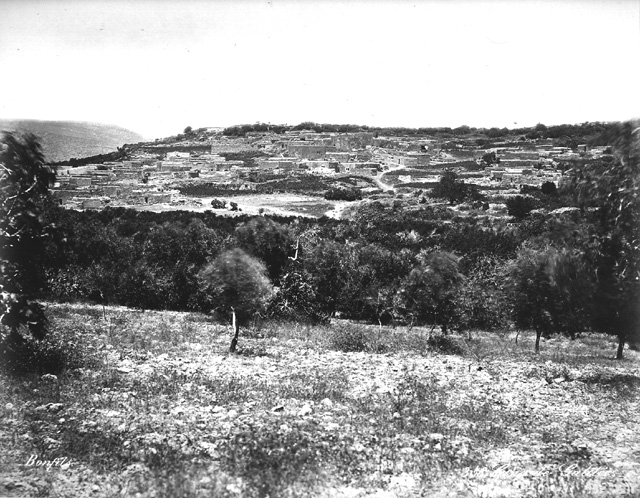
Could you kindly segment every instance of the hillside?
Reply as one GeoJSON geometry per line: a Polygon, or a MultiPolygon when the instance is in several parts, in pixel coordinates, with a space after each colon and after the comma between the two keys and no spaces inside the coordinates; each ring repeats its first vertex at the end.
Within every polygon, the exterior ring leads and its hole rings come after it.
{"type": "Polygon", "coordinates": [[[40,137],[46,160],[51,162],[84,157],[115,151],[119,147],[126,143],[136,143],[143,140],[142,136],[132,131],[117,126],[85,122],[58,121],[22,120],[8,120],[0,119],[0,130],[30,132],[40,137]]]}
{"type": "Polygon", "coordinates": [[[330,325],[268,324],[241,330],[239,355],[228,354],[229,328],[202,314],[143,311],[123,308],[49,303],[53,332],[50,344],[63,344],[71,369],[63,375],[14,379],[0,374],[0,461],[0,494],[7,496],[267,497],[495,497],[633,497],[640,491],[638,396],[640,384],[638,353],[630,350],[626,362],[611,362],[612,339],[598,334],[588,334],[575,341],[564,338],[545,339],[540,355],[533,354],[532,335],[475,333],[472,340],[459,335],[429,340],[427,330],[357,325],[339,320],[330,325]]]}

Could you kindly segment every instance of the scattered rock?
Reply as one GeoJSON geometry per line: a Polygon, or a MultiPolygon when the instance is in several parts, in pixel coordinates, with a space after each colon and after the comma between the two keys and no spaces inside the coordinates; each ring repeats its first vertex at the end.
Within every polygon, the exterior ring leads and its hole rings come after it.
{"type": "Polygon", "coordinates": [[[306,403],[301,409],[298,413],[298,416],[305,416],[310,414],[314,411],[313,410],[311,406],[309,403],[306,403]]]}
{"type": "Polygon", "coordinates": [[[46,411],[53,412],[57,412],[61,411],[64,407],[65,406],[61,403],[49,403],[45,405],[41,405],[35,408],[35,412],[41,413],[46,411]]]}

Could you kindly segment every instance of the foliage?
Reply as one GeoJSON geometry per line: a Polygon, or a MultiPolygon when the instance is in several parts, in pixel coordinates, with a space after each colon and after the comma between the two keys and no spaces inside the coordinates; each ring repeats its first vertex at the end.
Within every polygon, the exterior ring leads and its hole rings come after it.
{"type": "Polygon", "coordinates": [[[269,306],[268,315],[274,317],[294,320],[304,322],[321,323],[327,321],[328,316],[323,310],[311,277],[304,269],[298,268],[293,268],[288,272],[282,276],[272,301],[269,306]]]}
{"type": "MultiPolygon", "coordinates": [[[[562,332],[572,335],[589,327],[589,314],[593,284],[582,256],[567,249],[558,250],[554,248],[543,250],[524,248],[519,254],[513,265],[508,290],[513,309],[513,318],[516,326],[525,329],[531,328],[536,331],[538,339],[540,335],[556,332],[562,332]]],[[[536,352],[539,346],[536,342],[536,352]]]]}
{"type": "Polygon", "coordinates": [[[268,218],[258,216],[238,226],[235,231],[235,238],[239,247],[248,253],[264,262],[267,268],[270,279],[274,282],[278,282],[289,260],[289,256],[293,251],[293,240],[290,231],[287,227],[268,218]]]}
{"type": "Polygon", "coordinates": [[[255,314],[265,309],[273,292],[272,286],[267,276],[264,264],[250,256],[240,249],[236,248],[223,252],[202,270],[200,277],[210,295],[212,308],[221,313],[230,314],[233,310],[239,323],[245,323],[255,314]]]}
{"type": "Polygon", "coordinates": [[[514,197],[507,199],[506,204],[508,210],[508,214],[513,217],[517,220],[522,220],[528,216],[532,210],[536,208],[537,206],[535,199],[529,196],[523,196],[519,195],[514,197]]]}
{"type": "Polygon", "coordinates": [[[500,160],[497,155],[495,151],[492,151],[487,153],[483,155],[481,159],[482,159],[483,163],[489,166],[493,164],[499,164],[500,160]]]}
{"type": "Polygon", "coordinates": [[[446,171],[442,176],[438,184],[432,189],[431,196],[437,198],[444,198],[452,205],[460,203],[466,200],[476,201],[485,199],[479,192],[477,186],[468,184],[457,180],[457,174],[451,171],[446,171]]]}
{"type": "Polygon", "coordinates": [[[557,194],[557,188],[555,183],[554,182],[546,181],[548,182],[544,182],[541,186],[541,192],[546,195],[551,196],[553,196],[557,194]]]}
{"type": "Polygon", "coordinates": [[[54,324],[50,329],[44,339],[40,340],[29,337],[16,340],[10,336],[4,339],[0,345],[0,362],[7,373],[19,375],[30,373],[57,375],[66,371],[79,368],[90,368],[98,366],[98,357],[97,352],[86,340],[86,327],[80,324],[64,327],[54,324]]]}
{"type": "Polygon", "coordinates": [[[577,203],[591,219],[595,232],[593,242],[589,248],[597,276],[597,288],[594,301],[594,326],[599,330],[618,336],[619,342],[617,357],[622,358],[622,349],[627,341],[636,342],[640,340],[640,275],[640,221],[640,122],[626,122],[619,129],[612,141],[614,156],[613,160],[604,159],[588,163],[582,169],[569,171],[570,179],[564,190],[572,193],[577,203]]]}
{"type": "Polygon", "coordinates": [[[434,325],[440,325],[445,333],[449,324],[454,320],[455,312],[455,300],[458,290],[464,278],[458,268],[458,258],[451,253],[440,251],[418,255],[419,263],[401,283],[394,300],[394,307],[397,315],[414,324],[428,323],[434,325]]]}
{"type": "Polygon", "coordinates": [[[216,198],[212,199],[210,204],[213,209],[223,209],[227,206],[226,205],[225,201],[218,199],[214,199],[216,198]]]}
{"type": "Polygon", "coordinates": [[[324,198],[328,200],[333,200],[354,201],[362,199],[362,194],[359,189],[355,189],[337,188],[333,187],[328,190],[324,193],[324,198]]]}
{"type": "Polygon", "coordinates": [[[442,354],[455,355],[463,355],[464,350],[460,344],[453,338],[451,336],[438,334],[433,334],[428,337],[427,342],[429,348],[442,354]]]}
{"type": "Polygon", "coordinates": [[[355,352],[384,353],[388,347],[376,332],[362,325],[354,323],[341,323],[332,327],[329,337],[329,344],[333,349],[347,353],[355,352]]]}
{"type": "Polygon", "coordinates": [[[0,314],[0,324],[9,328],[12,334],[17,334],[19,328],[26,327],[35,338],[42,339],[46,332],[46,318],[42,306],[34,300],[46,284],[43,268],[37,263],[42,260],[45,248],[44,239],[52,227],[46,223],[44,215],[44,203],[49,197],[49,188],[55,180],[55,169],[45,164],[38,139],[33,135],[20,136],[4,131],[0,145],[0,246],[2,251],[0,255],[0,314]]]}
{"type": "Polygon", "coordinates": [[[508,304],[505,287],[508,275],[508,262],[500,259],[493,255],[483,255],[474,261],[472,266],[466,273],[466,277],[462,284],[456,297],[456,326],[463,330],[506,330],[510,323],[510,310],[508,304]]]}

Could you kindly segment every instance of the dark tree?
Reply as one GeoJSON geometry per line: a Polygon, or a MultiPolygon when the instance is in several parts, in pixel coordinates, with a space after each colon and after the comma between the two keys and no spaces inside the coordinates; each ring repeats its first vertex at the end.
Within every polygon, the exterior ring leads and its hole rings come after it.
{"type": "Polygon", "coordinates": [[[542,251],[527,248],[521,251],[511,270],[509,282],[507,286],[515,325],[522,329],[533,329],[536,333],[535,352],[539,353],[539,346],[541,335],[557,332],[563,332],[573,336],[578,332],[587,328],[593,286],[585,264],[581,255],[567,250],[558,251],[552,248],[542,251]]]}
{"type": "Polygon", "coordinates": [[[25,327],[35,339],[42,339],[46,332],[46,318],[42,306],[35,300],[46,283],[41,263],[44,252],[44,238],[52,227],[47,226],[44,216],[44,204],[49,198],[49,188],[55,180],[55,170],[46,164],[37,138],[32,134],[18,135],[4,132],[0,144],[0,268],[1,324],[9,328],[11,340],[19,340],[19,329],[25,327]]]}
{"type": "Polygon", "coordinates": [[[201,272],[201,278],[210,291],[215,311],[231,315],[232,321],[233,337],[231,342],[230,351],[235,352],[238,340],[240,324],[245,323],[258,312],[265,309],[273,293],[273,288],[266,274],[266,269],[263,263],[250,256],[240,249],[232,249],[221,254],[201,272]]]}
{"type": "Polygon", "coordinates": [[[455,314],[455,303],[457,292],[464,278],[458,268],[458,258],[451,253],[436,251],[419,257],[420,263],[401,283],[394,300],[396,315],[403,317],[411,323],[428,323],[441,326],[442,330],[446,335],[448,325],[453,321],[455,314]]]}
{"type": "Polygon", "coordinates": [[[555,183],[553,182],[544,182],[541,186],[541,192],[546,195],[551,196],[555,196],[557,193],[557,188],[555,183]]]}
{"type": "Polygon", "coordinates": [[[464,182],[457,180],[457,173],[450,171],[446,171],[442,176],[438,184],[432,189],[431,196],[433,197],[446,199],[451,205],[460,203],[468,199],[474,200],[478,200],[481,196],[474,186],[465,184],[464,182]]]}
{"type": "Polygon", "coordinates": [[[256,217],[237,227],[235,234],[236,239],[240,248],[263,261],[266,265],[270,279],[277,283],[288,262],[288,256],[293,254],[294,241],[288,227],[265,217],[256,217]]]}
{"type": "Polygon", "coordinates": [[[508,210],[508,214],[513,217],[517,220],[522,220],[530,214],[532,210],[536,208],[536,204],[535,200],[531,197],[527,196],[521,196],[520,195],[507,199],[506,204],[508,210]]]}
{"type": "Polygon", "coordinates": [[[492,150],[492,152],[487,153],[482,156],[482,161],[487,165],[497,164],[500,163],[500,159],[497,156],[496,152],[492,150]]]}
{"type": "Polygon", "coordinates": [[[616,357],[622,359],[625,342],[640,343],[640,250],[640,121],[624,123],[611,140],[614,156],[612,160],[604,159],[586,164],[581,168],[569,171],[570,180],[563,190],[573,195],[578,204],[592,221],[595,227],[597,238],[592,246],[592,256],[597,278],[597,287],[594,299],[594,328],[617,336],[619,341],[616,357]]]}

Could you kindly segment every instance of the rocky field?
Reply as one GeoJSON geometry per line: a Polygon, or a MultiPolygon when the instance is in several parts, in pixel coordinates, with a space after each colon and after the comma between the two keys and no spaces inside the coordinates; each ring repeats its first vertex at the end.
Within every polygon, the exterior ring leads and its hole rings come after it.
{"type": "Polygon", "coordinates": [[[560,337],[543,341],[540,355],[533,354],[532,333],[475,333],[443,337],[420,328],[375,327],[343,322],[314,326],[266,323],[243,329],[237,354],[228,354],[229,328],[202,314],[144,311],[111,307],[51,304],[52,330],[47,357],[51,364],[65,363],[68,369],[55,376],[0,377],[0,496],[105,496],[197,496],[448,497],[637,496],[640,491],[640,354],[627,350],[623,361],[612,360],[616,342],[602,335],[585,335],[574,341],[560,337]]]}

